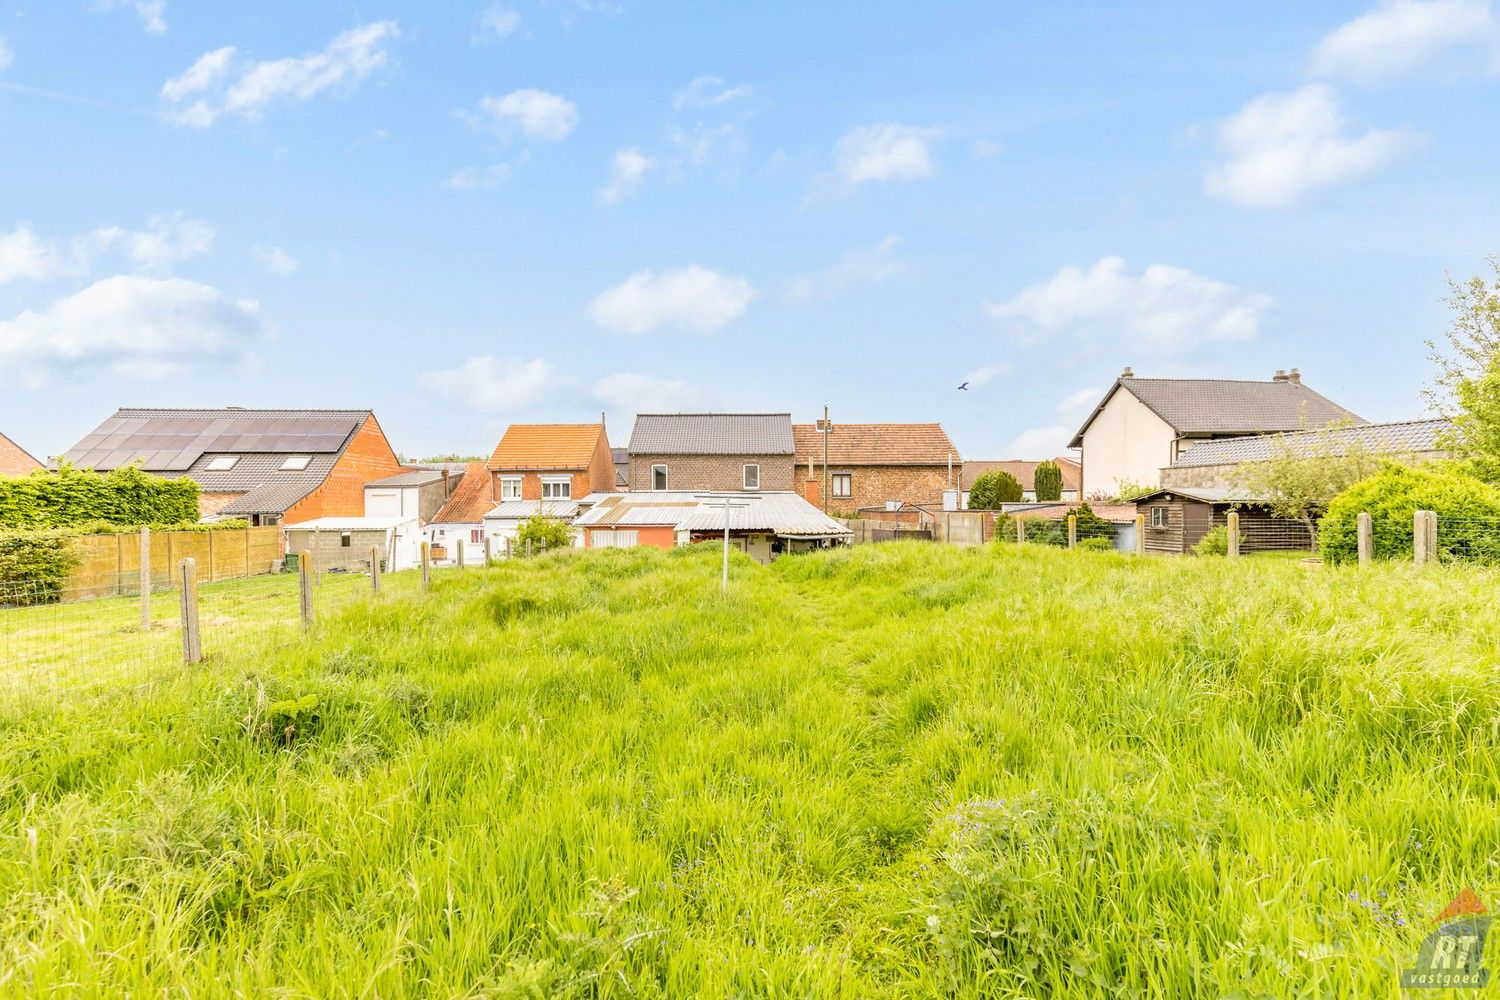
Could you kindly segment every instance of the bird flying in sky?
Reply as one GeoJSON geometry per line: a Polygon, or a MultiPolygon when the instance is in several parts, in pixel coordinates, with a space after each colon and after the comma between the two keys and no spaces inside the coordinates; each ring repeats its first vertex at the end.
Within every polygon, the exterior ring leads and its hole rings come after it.
{"type": "Polygon", "coordinates": [[[969,381],[965,381],[956,387],[959,390],[967,390],[969,386],[969,381]]]}

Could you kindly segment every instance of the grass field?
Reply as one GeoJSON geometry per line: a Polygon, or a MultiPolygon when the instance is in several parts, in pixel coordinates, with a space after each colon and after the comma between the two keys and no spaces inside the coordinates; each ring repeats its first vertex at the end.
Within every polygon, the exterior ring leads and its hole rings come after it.
{"type": "Polygon", "coordinates": [[[0,745],[0,990],[17,995],[680,997],[1390,996],[1441,906],[1468,884],[1491,906],[1500,896],[1496,819],[1500,785],[1499,574],[1459,568],[1318,569],[1279,560],[1152,559],[1007,546],[970,549],[902,542],[782,560],[767,569],[737,557],[729,599],[718,598],[716,551],[615,550],[548,557],[443,577],[425,598],[411,591],[334,615],[303,644],[225,649],[149,689],[98,690],[9,710],[0,745]]]}

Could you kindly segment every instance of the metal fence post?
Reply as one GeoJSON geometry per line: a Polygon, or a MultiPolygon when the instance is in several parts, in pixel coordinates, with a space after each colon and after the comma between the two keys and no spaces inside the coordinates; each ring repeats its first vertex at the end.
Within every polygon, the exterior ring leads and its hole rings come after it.
{"type": "Polygon", "coordinates": [[[140,560],[139,573],[140,621],[142,631],[149,631],[151,624],[151,589],[152,581],[150,528],[142,527],[139,537],[140,560]]]}
{"type": "Polygon", "coordinates": [[[1069,514],[1067,520],[1067,547],[1071,550],[1076,549],[1077,543],[1077,514],[1069,514]]]}
{"type": "Polygon", "coordinates": [[[456,556],[458,568],[462,571],[465,561],[464,542],[461,538],[456,541],[456,556]]]}
{"type": "Polygon", "coordinates": [[[1239,515],[1237,511],[1229,511],[1226,518],[1227,542],[1227,556],[1232,558],[1240,556],[1239,515]]]}
{"type": "Polygon", "coordinates": [[[1135,518],[1135,555],[1144,555],[1146,551],[1145,542],[1145,514],[1138,513],[1135,518]]]}
{"type": "Polygon", "coordinates": [[[1428,545],[1429,539],[1427,527],[1427,510],[1418,510],[1414,513],[1413,524],[1413,548],[1414,564],[1419,565],[1425,565],[1430,559],[1431,555],[1428,545]]]}
{"type": "Polygon", "coordinates": [[[430,586],[430,546],[428,542],[424,541],[420,547],[420,553],[422,584],[424,591],[430,586]]]}
{"type": "Polygon", "coordinates": [[[311,553],[304,549],[299,555],[300,593],[300,604],[301,618],[304,628],[311,628],[314,618],[313,589],[314,572],[312,567],[311,553]]]}
{"type": "Polygon", "coordinates": [[[198,664],[202,658],[201,638],[196,585],[196,559],[189,557],[182,560],[180,567],[180,611],[184,658],[187,664],[198,664]]]}
{"type": "Polygon", "coordinates": [[[372,546],[370,551],[371,557],[371,568],[372,592],[376,594],[380,593],[381,579],[381,559],[382,551],[380,546],[372,546]]]}
{"type": "Polygon", "coordinates": [[[1373,561],[1373,539],[1371,514],[1362,512],[1357,515],[1357,549],[1359,565],[1367,565],[1373,561]]]}

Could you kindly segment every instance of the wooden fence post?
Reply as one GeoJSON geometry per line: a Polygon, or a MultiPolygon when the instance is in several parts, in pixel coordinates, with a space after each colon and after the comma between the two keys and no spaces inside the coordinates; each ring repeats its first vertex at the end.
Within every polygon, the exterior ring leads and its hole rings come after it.
{"type": "Polygon", "coordinates": [[[1427,521],[1427,510],[1418,510],[1414,513],[1413,524],[1413,547],[1414,561],[1416,565],[1425,565],[1432,557],[1428,546],[1429,540],[1427,521]]]}
{"type": "Polygon", "coordinates": [[[487,534],[484,540],[484,567],[489,568],[492,564],[492,540],[487,534]]]}
{"type": "Polygon", "coordinates": [[[1069,514],[1067,518],[1067,547],[1071,550],[1076,549],[1077,543],[1077,514],[1069,514]]]}
{"type": "Polygon", "coordinates": [[[381,563],[382,551],[380,546],[372,546],[370,551],[371,557],[371,568],[372,592],[376,594],[380,593],[381,577],[381,563]]]}
{"type": "Polygon", "coordinates": [[[461,538],[456,541],[456,557],[458,567],[461,571],[464,567],[465,558],[464,547],[464,542],[461,538]]]}
{"type": "Polygon", "coordinates": [[[1358,563],[1362,566],[1370,564],[1373,559],[1373,539],[1371,514],[1362,512],[1357,515],[1357,543],[1358,563]]]}
{"type": "Polygon", "coordinates": [[[140,622],[142,631],[149,631],[151,626],[151,596],[152,576],[150,528],[142,527],[139,536],[140,564],[138,568],[140,607],[140,622]]]}
{"type": "Polygon", "coordinates": [[[1135,554],[1140,555],[1144,555],[1146,551],[1145,542],[1145,515],[1139,512],[1135,518],[1135,554]]]}
{"type": "Polygon", "coordinates": [[[1018,545],[1025,545],[1025,524],[1024,519],[1017,517],[1015,522],[1016,528],[1016,540],[1018,545]]]}
{"type": "Polygon", "coordinates": [[[1240,556],[1239,515],[1237,511],[1229,511],[1226,518],[1227,542],[1227,556],[1232,558],[1240,556]]]}
{"type": "Polygon", "coordinates": [[[312,566],[311,553],[307,550],[303,550],[299,555],[300,593],[300,604],[301,618],[304,628],[311,628],[314,618],[313,589],[314,572],[312,566]]]}
{"type": "Polygon", "coordinates": [[[180,613],[184,658],[187,664],[198,664],[202,658],[201,640],[196,583],[196,560],[190,557],[183,560],[180,566],[180,613]]]}
{"type": "Polygon", "coordinates": [[[428,542],[424,541],[420,547],[420,553],[422,584],[424,590],[428,589],[430,585],[430,546],[428,542]]]}

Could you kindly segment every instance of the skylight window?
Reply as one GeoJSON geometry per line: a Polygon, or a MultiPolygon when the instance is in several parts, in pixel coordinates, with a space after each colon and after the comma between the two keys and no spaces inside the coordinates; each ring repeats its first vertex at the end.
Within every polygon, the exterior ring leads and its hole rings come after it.
{"type": "Polygon", "coordinates": [[[298,471],[305,470],[309,464],[310,460],[310,455],[291,455],[286,458],[280,467],[281,471],[298,471]]]}
{"type": "Polygon", "coordinates": [[[208,471],[218,472],[227,471],[233,468],[239,460],[239,456],[231,455],[223,455],[212,458],[204,469],[208,471]]]}

